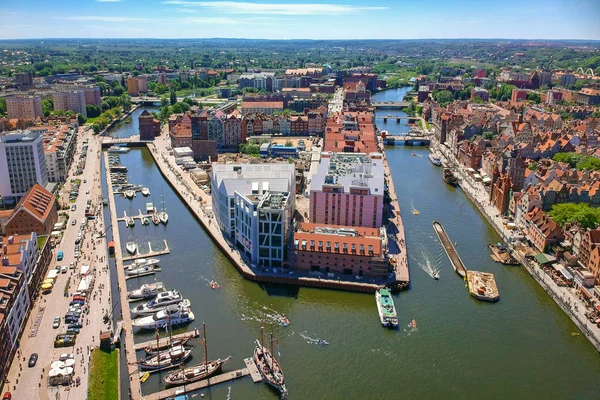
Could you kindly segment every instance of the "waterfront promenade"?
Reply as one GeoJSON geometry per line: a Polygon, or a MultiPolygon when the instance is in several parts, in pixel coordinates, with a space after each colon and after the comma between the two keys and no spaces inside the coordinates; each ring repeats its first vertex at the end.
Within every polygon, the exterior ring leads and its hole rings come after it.
{"type": "MultiPolygon", "coordinates": [[[[163,134],[151,143],[147,143],[148,148],[161,172],[184,201],[202,225],[244,278],[257,282],[263,283],[286,284],[300,286],[344,290],[371,293],[390,282],[369,282],[365,280],[355,281],[340,277],[329,279],[324,279],[317,277],[304,276],[298,271],[287,272],[280,270],[276,272],[272,269],[257,268],[253,269],[234,246],[221,233],[212,211],[212,201],[211,196],[199,188],[187,173],[182,173],[180,169],[175,163],[174,157],[166,150],[169,145],[168,131],[164,129],[163,134]]],[[[396,268],[396,277],[392,285],[397,284],[399,279],[403,284],[395,285],[403,288],[407,288],[409,279],[404,236],[404,232],[399,214],[399,207],[396,200],[393,210],[395,214],[395,226],[399,224],[396,241],[400,246],[400,254],[397,265],[404,265],[400,268],[396,268]]],[[[389,189],[392,197],[396,198],[393,186],[389,189]]]]}
{"type": "Polygon", "coordinates": [[[441,145],[436,141],[432,147],[442,159],[443,163],[451,168],[459,180],[459,185],[462,190],[503,240],[508,244],[512,254],[569,317],[573,322],[584,334],[595,348],[600,352],[600,329],[585,317],[585,306],[578,296],[575,289],[571,288],[558,286],[537,264],[526,259],[524,255],[513,246],[521,237],[518,233],[505,227],[501,216],[498,211],[491,203],[489,199],[489,194],[482,182],[475,181],[473,177],[469,175],[465,167],[459,164],[445,145],[441,145]]]}

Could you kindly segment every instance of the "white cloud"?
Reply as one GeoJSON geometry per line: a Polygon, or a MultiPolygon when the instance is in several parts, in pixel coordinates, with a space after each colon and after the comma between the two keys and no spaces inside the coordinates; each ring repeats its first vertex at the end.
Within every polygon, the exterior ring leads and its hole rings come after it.
{"type": "Polygon", "coordinates": [[[111,22],[124,22],[145,21],[149,21],[149,19],[145,18],[119,17],[121,16],[66,16],[62,17],[54,17],[54,19],[66,20],[73,21],[90,21],[111,22]]]}
{"type": "Polygon", "coordinates": [[[361,11],[376,11],[389,9],[389,7],[369,6],[365,7],[348,5],[334,4],[269,4],[246,2],[218,1],[203,1],[167,0],[162,4],[174,5],[186,7],[201,7],[211,9],[222,13],[239,14],[283,15],[338,15],[358,12],[361,11]]]}

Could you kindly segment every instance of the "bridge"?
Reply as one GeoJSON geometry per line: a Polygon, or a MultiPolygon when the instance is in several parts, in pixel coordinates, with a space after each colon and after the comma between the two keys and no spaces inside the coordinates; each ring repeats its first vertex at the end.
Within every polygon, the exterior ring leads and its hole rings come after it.
{"type": "Polygon", "coordinates": [[[426,146],[430,145],[431,141],[431,135],[418,134],[420,135],[407,135],[391,136],[387,136],[382,139],[385,145],[390,145],[395,146],[395,145],[418,146],[426,146]]]}
{"type": "Polygon", "coordinates": [[[387,102],[372,102],[371,105],[376,108],[391,108],[389,109],[397,108],[395,109],[407,108],[410,104],[410,102],[406,101],[397,102],[389,101],[387,102]]]}

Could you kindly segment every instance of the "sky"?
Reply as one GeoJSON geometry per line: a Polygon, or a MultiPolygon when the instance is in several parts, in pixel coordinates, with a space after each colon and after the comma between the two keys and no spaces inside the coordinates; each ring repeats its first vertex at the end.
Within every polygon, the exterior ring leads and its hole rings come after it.
{"type": "Polygon", "coordinates": [[[600,40],[600,0],[347,0],[289,0],[207,1],[185,0],[0,0],[0,39],[63,38],[215,38],[300,39],[408,39],[431,38],[499,38],[522,39],[585,39],[600,40]]]}

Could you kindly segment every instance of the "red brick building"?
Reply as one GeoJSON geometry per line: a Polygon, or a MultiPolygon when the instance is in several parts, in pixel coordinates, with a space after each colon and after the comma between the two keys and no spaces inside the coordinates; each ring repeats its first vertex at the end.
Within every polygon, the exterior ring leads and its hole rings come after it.
{"type": "Polygon", "coordinates": [[[564,239],[564,235],[562,230],[558,224],[548,215],[539,208],[536,207],[525,215],[525,227],[524,232],[529,240],[539,252],[543,252],[547,251],[548,246],[552,244],[558,243],[564,239]]]}
{"type": "Polygon", "coordinates": [[[0,223],[2,226],[2,233],[8,236],[22,234],[29,234],[34,231],[39,235],[46,235],[50,234],[54,225],[58,219],[58,215],[55,197],[43,187],[36,183],[25,195],[19,202],[14,210],[5,210],[0,212],[0,223]]]}
{"type": "Polygon", "coordinates": [[[140,140],[153,140],[155,137],[160,135],[160,121],[156,119],[145,109],[138,118],[140,135],[140,140]]]}
{"type": "Polygon", "coordinates": [[[492,184],[490,194],[490,201],[492,202],[502,215],[507,213],[509,204],[512,185],[512,181],[508,175],[502,174],[498,175],[497,170],[494,170],[494,175],[492,179],[492,184]]]}

